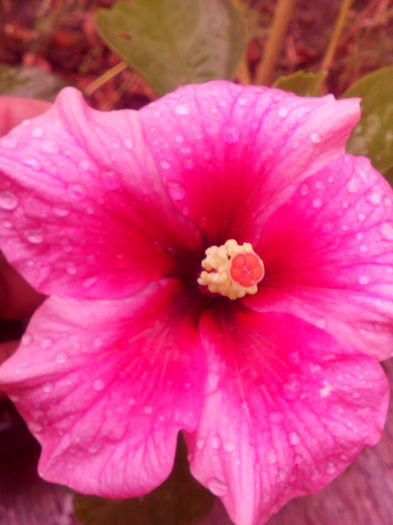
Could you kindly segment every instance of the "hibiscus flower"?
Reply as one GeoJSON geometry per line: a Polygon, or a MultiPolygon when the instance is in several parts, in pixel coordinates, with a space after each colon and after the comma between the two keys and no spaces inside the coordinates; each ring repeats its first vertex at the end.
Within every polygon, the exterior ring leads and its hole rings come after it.
{"type": "Polygon", "coordinates": [[[260,524],[292,497],[318,490],[339,474],[365,446],[377,443],[387,414],[388,384],[377,359],[388,358],[392,348],[393,243],[392,190],[367,159],[344,154],[345,141],[359,117],[358,101],[327,98],[305,98],[269,88],[240,86],[224,81],[184,87],[138,111],[125,110],[102,113],[89,108],[75,89],[64,89],[49,112],[21,125],[1,140],[0,245],[7,258],[37,290],[50,296],[35,313],[16,353],[1,366],[0,380],[43,447],[39,470],[45,479],[68,485],[80,492],[118,498],[142,495],[159,485],[171,472],[179,430],[183,433],[189,449],[191,473],[221,499],[236,525],[260,524]]]}

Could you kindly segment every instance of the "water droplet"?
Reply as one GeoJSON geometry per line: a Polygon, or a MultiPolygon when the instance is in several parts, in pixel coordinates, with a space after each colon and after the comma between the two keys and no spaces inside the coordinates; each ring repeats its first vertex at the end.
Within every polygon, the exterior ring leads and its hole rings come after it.
{"type": "Polygon", "coordinates": [[[162,160],[161,162],[160,160],[160,165],[162,169],[167,170],[169,170],[171,166],[169,162],[164,160],[162,160]]]}
{"type": "Polygon", "coordinates": [[[230,453],[234,451],[235,449],[235,445],[232,443],[225,443],[223,449],[224,447],[224,451],[230,453]]]}
{"type": "Polygon", "coordinates": [[[69,196],[77,200],[81,200],[85,199],[87,195],[87,191],[85,187],[82,185],[77,183],[73,183],[68,185],[67,189],[69,196]]]}
{"type": "Polygon", "coordinates": [[[270,465],[277,463],[277,455],[275,451],[274,450],[270,450],[267,455],[267,460],[270,465]]]}
{"type": "Polygon", "coordinates": [[[368,276],[366,275],[360,275],[358,279],[359,284],[364,285],[366,285],[370,283],[370,280],[368,276]]]}
{"type": "Polygon", "coordinates": [[[93,389],[97,391],[101,391],[105,388],[105,384],[103,380],[101,379],[96,379],[93,383],[93,389]]]}
{"type": "Polygon", "coordinates": [[[41,128],[33,128],[32,132],[32,136],[35,138],[39,138],[43,136],[44,134],[44,130],[41,128]]]}
{"type": "Polygon", "coordinates": [[[361,244],[359,247],[359,251],[363,253],[367,251],[368,249],[367,245],[365,244],[361,244]]]}
{"type": "Polygon", "coordinates": [[[238,129],[233,127],[230,127],[223,130],[223,137],[224,141],[228,144],[234,144],[238,142],[239,140],[239,133],[238,129]]]}
{"type": "Polygon", "coordinates": [[[92,339],[92,344],[94,348],[98,348],[102,346],[103,344],[103,339],[100,337],[96,337],[92,339]]]}
{"type": "Polygon", "coordinates": [[[328,474],[335,474],[336,470],[336,468],[334,464],[333,463],[329,463],[327,466],[326,471],[328,474]]]}
{"type": "Polygon", "coordinates": [[[33,158],[25,158],[21,160],[24,164],[29,166],[33,168],[34,169],[39,169],[41,168],[41,164],[40,163],[37,159],[33,158]]]}
{"type": "Polygon", "coordinates": [[[310,140],[314,143],[319,143],[323,140],[322,139],[320,135],[321,134],[315,133],[311,133],[310,136],[310,140]]]}
{"type": "Polygon", "coordinates": [[[217,436],[216,436],[212,438],[211,443],[213,449],[217,449],[220,448],[220,438],[217,436]]]}
{"type": "Polygon", "coordinates": [[[380,225],[380,233],[384,240],[393,241],[393,224],[391,223],[385,222],[380,225]]]}
{"type": "Polygon", "coordinates": [[[284,107],[279,109],[278,114],[281,118],[285,118],[288,115],[289,111],[287,108],[284,107]]]}
{"type": "Polygon", "coordinates": [[[49,347],[53,346],[53,341],[52,339],[48,337],[43,339],[40,344],[41,348],[45,350],[46,349],[51,348],[49,347]]]}
{"type": "Polygon", "coordinates": [[[308,188],[307,184],[303,184],[300,189],[300,194],[303,196],[305,196],[309,194],[309,186],[308,188]]]}
{"type": "Polygon", "coordinates": [[[47,383],[43,385],[42,389],[44,392],[45,393],[51,393],[49,392],[53,391],[53,384],[51,383],[47,383]]]}
{"type": "Polygon", "coordinates": [[[65,204],[58,204],[53,207],[53,213],[59,217],[65,217],[69,215],[70,211],[67,205],[65,204]]]}
{"type": "Polygon", "coordinates": [[[186,159],[184,162],[184,168],[188,170],[189,170],[193,169],[195,165],[193,161],[190,159],[186,159]]]}
{"type": "Polygon", "coordinates": [[[172,199],[176,200],[180,200],[184,199],[185,195],[186,195],[184,187],[179,183],[174,181],[168,183],[168,190],[170,195],[172,199]]]}
{"type": "Polygon", "coordinates": [[[66,270],[69,275],[75,275],[77,272],[77,267],[73,264],[71,263],[67,265],[66,270]]]}
{"type": "Polygon", "coordinates": [[[368,202],[375,206],[379,204],[381,200],[382,196],[382,194],[378,191],[374,191],[376,190],[372,191],[366,196],[368,202]]]}
{"type": "Polygon", "coordinates": [[[22,345],[30,345],[32,341],[32,335],[27,333],[22,336],[21,341],[22,345]]]}
{"type": "Polygon", "coordinates": [[[315,208],[319,208],[322,206],[322,202],[321,199],[317,198],[316,198],[314,199],[313,199],[312,203],[315,208]]]}
{"type": "Polygon", "coordinates": [[[146,406],[143,408],[143,412],[148,415],[152,414],[153,412],[153,408],[150,406],[146,406]]]}
{"type": "Polygon", "coordinates": [[[289,435],[289,441],[291,445],[298,445],[300,443],[300,439],[298,434],[295,432],[291,432],[289,435]]]}
{"type": "Polygon", "coordinates": [[[360,183],[359,179],[355,176],[354,176],[347,182],[346,187],[349,193],[356,193],[359,191],[360,187],[360,183]]]}
{"type": "Polygon", "coordinates": [[[11,211],[15,209],[18,205],[18,199],[14,194],[9,191],[5,191],[0,193],[0,207],[4,210],[11,211]]]}
{"type": "Polygon", "coordinates": [[[205,440],[203,439],[198,439],[196,445],[197,449],[202,450],[204,448],[205,444],[205,440]]]}
{"type": "Polygon", "coordinates": [[[175,112],[177,115],[184,116],[189,114],[190,113],[190,109],[188,105],[184,104],[179,104],[175,106],[175,112]]]}
{"type": "Polygon", "coordinates": [[[221,481],[216,478],[212,478],[207,482],[207,486],[210,491],[215,495],[219,497],[222,497],[227,494],[228,490],[228,485],[222,481],[221,481]]]}
{"type": "Polygon", "coordinates": [[[89,170],[90,166],[90,162],[88,160],[84,159],[84,160],[79,161],[78,166],[80,170],[84,172],[89,170]]]}
{"type": "Polygon", "coordinates": [[[58,153],[59,151],[59,147],[55,142],[51,141],[44,141],[40,142],[40,148],[43,152],[48,153],[58,153]]]}
{"type": "Polygon", "coordinates": [[[66,354],[64,352],[60,352],[62,353],[57,354],[55,359],[58,364],[62,364],[66,363],[68,358],[66,354]]]}
{"type": "Polygon", "coordinates": [[[130,138],[126,138],[123,143],[126,149],[131,150],[134,148],[134,144],[132,140],[130,138]]]}
{"type": "Polygon", "coordinates": [[[89,265],[94,265],[96,262],[96,256],[93,254],[91,254],[87,256],[86,261],[89,265]]]}
{"type": "Polygon", "coordinates": [[[43,242],[44,238],[43,231],[40,229],[30,229],[32,230],[27,230],[25,233],[27,240],[33,244],[40,244],[43,242]]]}
{"type": "Polygon", "coordinates": [[[1,139],[1,145],[6,148],[9,149],[14,149],[18,144],[18,140],[14,137],[6,137],[1,139]]]}
{"type": "Polygon", "coordinates": [[[87,289],[88,288],[92,287],[98,280],[98,278],[96,277],[91,277],[86,279],[82,282],[82,286],[87,289]]]}

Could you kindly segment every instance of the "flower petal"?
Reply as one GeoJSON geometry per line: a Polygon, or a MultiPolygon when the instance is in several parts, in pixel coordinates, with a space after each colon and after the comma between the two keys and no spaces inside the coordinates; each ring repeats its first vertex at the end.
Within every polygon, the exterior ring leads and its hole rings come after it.
{"type": "Polygon", "coordinates": [[[346,155],[334,160],[299,187],[289,201],[273,214],[264,226],[260,243],[255,248],[264,261],[266,273],[258,294],[246,300],[248,306],[258,311],[279,311],[291,313],[327,330],[347,345],[382,359],[391,356],[393,344],[393,191],[381,175],[373,169],[368,159],[346,155]]]}
{"type": "Polygon", "coordinates": [[[205,363],[193,317],[193,307],[187,304],[188,298],[175,280],[156,282],[132,298],[119,301],[88,301],[51,297],[35,313],[18,350],[1,368],[0,381],[44,449],[40,462],[40,474],[46,479],[68,485],[80,492],[112,497],[138,496],[154,488],[168,476],[172,467],[178,430],[194,431],[200,416],[205,363]]]}
{"type": "Polygon", "coordinates": [[[201,324],[202,336],[209,355],[208,362],[210,377],[200,424],[197,431],[188,436],[188,445],[192,454],[191,469],[196,478],[221,498],[236,525],[254,525],[262,523],[288,500],[296,496],[318,490],[338,475],[353,459],[365,445],[374,445],[379,438],[385,419],[388,401],[388,385],[381,367],[374,359],[357,354],[353,355],[344,347],[340,346],[330,335],[295,317],[283,314],[259,314],[244,310],[233,308],[232,312],[207,314],[201,324]]]}
{"type": "Polygon", "coordinates": [[[0,167],[6,175],[0,179],[0,242],[7,259],[41,292],[49,294],[63,294],[78,297],[110,298],[123,297],[173,271],[176,255],[179,260],[189,250],[201,248],[200,237],[196,229],[181,216],[168,197],[146,146],[136,111],[99,112],[89,108],[76,90],[69,88],[62,91],[51,110],[44,115],[22,125],[0,140],[0,167]]]}
{"type": "Polygon", "coordinates": [[[332,95],[320,98],[301,97],[279,90],[237,85],[223,80],[204,84],[183,87],[142,109],[140,114],[148,144],[167,186],[170,195],[182,213],[191,218],[207,236],[209,244],[226,242],[229,231],[240,242],[244,240],[244,215],[249,215],[249,205],[257,188],[263,188],[263,214],[268,215],[299,181],[322,166],[332,157],[342,154],[349,134],[359,117],[359,105],[357,100],[351,99],[336,101],[332,95]]]}
{"type": "Polygon", "coordinates": [[[45,101],[34,99],[19,97],[0,96],[0,136],[5,134],[14,127],[26,119],[32,118],[46,111],[51,107],[51,103],[45,101]]]}
{"type": "MultiPolygon", "coordinates": [[[[330,525],[334,524],[345,525],[379,525],[391,523],[393,514],[393,469],[392,465],[393,449],[393,406],[391,402],[386,428],[377,446],[363,451],[349,469],[330,485],[318,493],[292,501],[267,523],[270,525],[303,525],[307,524],[330,525]]],[[[390,385],[393,386],[393,361],[391,360],[383,364],[390,378],[390,385]]]]}

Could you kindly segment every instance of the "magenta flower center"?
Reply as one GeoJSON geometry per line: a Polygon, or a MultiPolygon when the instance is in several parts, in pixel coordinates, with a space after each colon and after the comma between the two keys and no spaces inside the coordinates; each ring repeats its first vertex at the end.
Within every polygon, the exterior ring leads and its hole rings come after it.
{"type": "Polygon", "coordinates": [[[220,246],[213,245],[206,250],[206,255],[201,264],[203,269],[197,282],[203,286],[207,286],[210,292],[219,294],[233,300],[239,298],[243,297],[247,294],[255,294],[257,291],[257,284],[263,279],[264,273],[264,266],[262,261],[254,251],[250,243],[244,243],[240,246],[235,240],[231,239],[220,246]]]}

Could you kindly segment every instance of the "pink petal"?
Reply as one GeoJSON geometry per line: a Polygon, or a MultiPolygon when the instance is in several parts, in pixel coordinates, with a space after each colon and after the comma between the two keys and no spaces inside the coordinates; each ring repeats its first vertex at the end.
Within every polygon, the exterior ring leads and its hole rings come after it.
{"type": "Polygon", "coordinates": [[[372,168],[368,159],[346,155],[334,160],[299,187],[289,201],[272,215],[262,229],[261,243],[254,246],[264,261],[266,274],[258,295],[245,301],[250,307],[259,311],[278,311],[292,313],[327,330],[347,345],[382,359],[391,356],[393,345],[393,191],[381,175],[372,168]]]}
{"type": "Polygon", "coordinates": [[[238,242],[245,240],[245,222],[255,223],[254,217],[245,218],[253,209],[253,195],[263,193],[263,214],[269,214],[298,182],[322,166],[332,157],[342,154],[349,134],[359,117],[359,103],[349,99],[336,101],[333,96],[318,98],[299,97],[290,93],[261,87],[242,86],[223,81],[183,87],[142,109],[140,113],[149,146],[173,200],[184,214],[192,219],[207,236],[209,244],[228,240],[227,233],[236,234],[238,242]]]}
{"type": "Polygon", "coordinates": [[[137,295],[120,301],[88,301],[51,297],[36,311],[18,350],[1,368],[0,381],[44,449],[40,461],[40,473],[46,480],[62,482],[80,492],[110,497],[139,496],[154,488],[168,476],[172,468],[178,430],[194,431],[200,416],[205,363],[196,328],[194,308],[190,307],[180,285],[171,280],[153,284],[137,295]]]}
{"type": "Polygon", "coordinates": [[[188,436],[188,444],[192,454],[191,469],[196,478],[222,499],[232,520],[237,525],[259,525],[291,498],[320,489],[338,475],[354,458],[365,445],[374,445],[379,438],[385,419],[388,401],[388,385],[382,369],[375,360],[366,356],[352,354],[326,333],[292,316],[283,314],[260,314],[234,308],[221,314],[207,314],[202,321],[202,336],[209,355],[208,364],[210,375],[201,421],[196,432],[188,436]]]}
{"type": "Polygon", "coordinates": [[[26,119],[32,118],[48,110],[52,106],[49,102],[33,99],[18,97],[10,97],[2,96],[0,99],[0,136],[5,134],[14,127],[26,119]]]}
{"type": "Polygon", "coordinates": [[[60,293],[77,297],[113,298],[126,296],[164,275],[172,274],[176,265],[174,259],[181,260],[188,251],[200,248],[200,237],[196,229],[181,216],[168,197],[145,142],[138,118],[138,112],[129,110],[108,112],[100,112],[90,109],[76,90],[70,88],[62,91],[50,112],[15,129],[0,141],[0,168],[7,174],[0,181],[0,243],[7,258],[38,291],[49,294],[60,293]]]}
{"type": "MultiPolygon", "coordinates": [[[[316,494],[292,501],[278,514],[269,521],[267,525],[303,525],[307,524],[328,525],[387,525],[391,523],[393,514],[393,468],[392,464],[393,450],[393,409],[391,402],[386,428],[379,443],[376,447],[364,450],[346,472],[330,485],[316,494]]],[[[390,378],[390,385],[393,386],[393,361],[384,364],[390,378]]]]}

